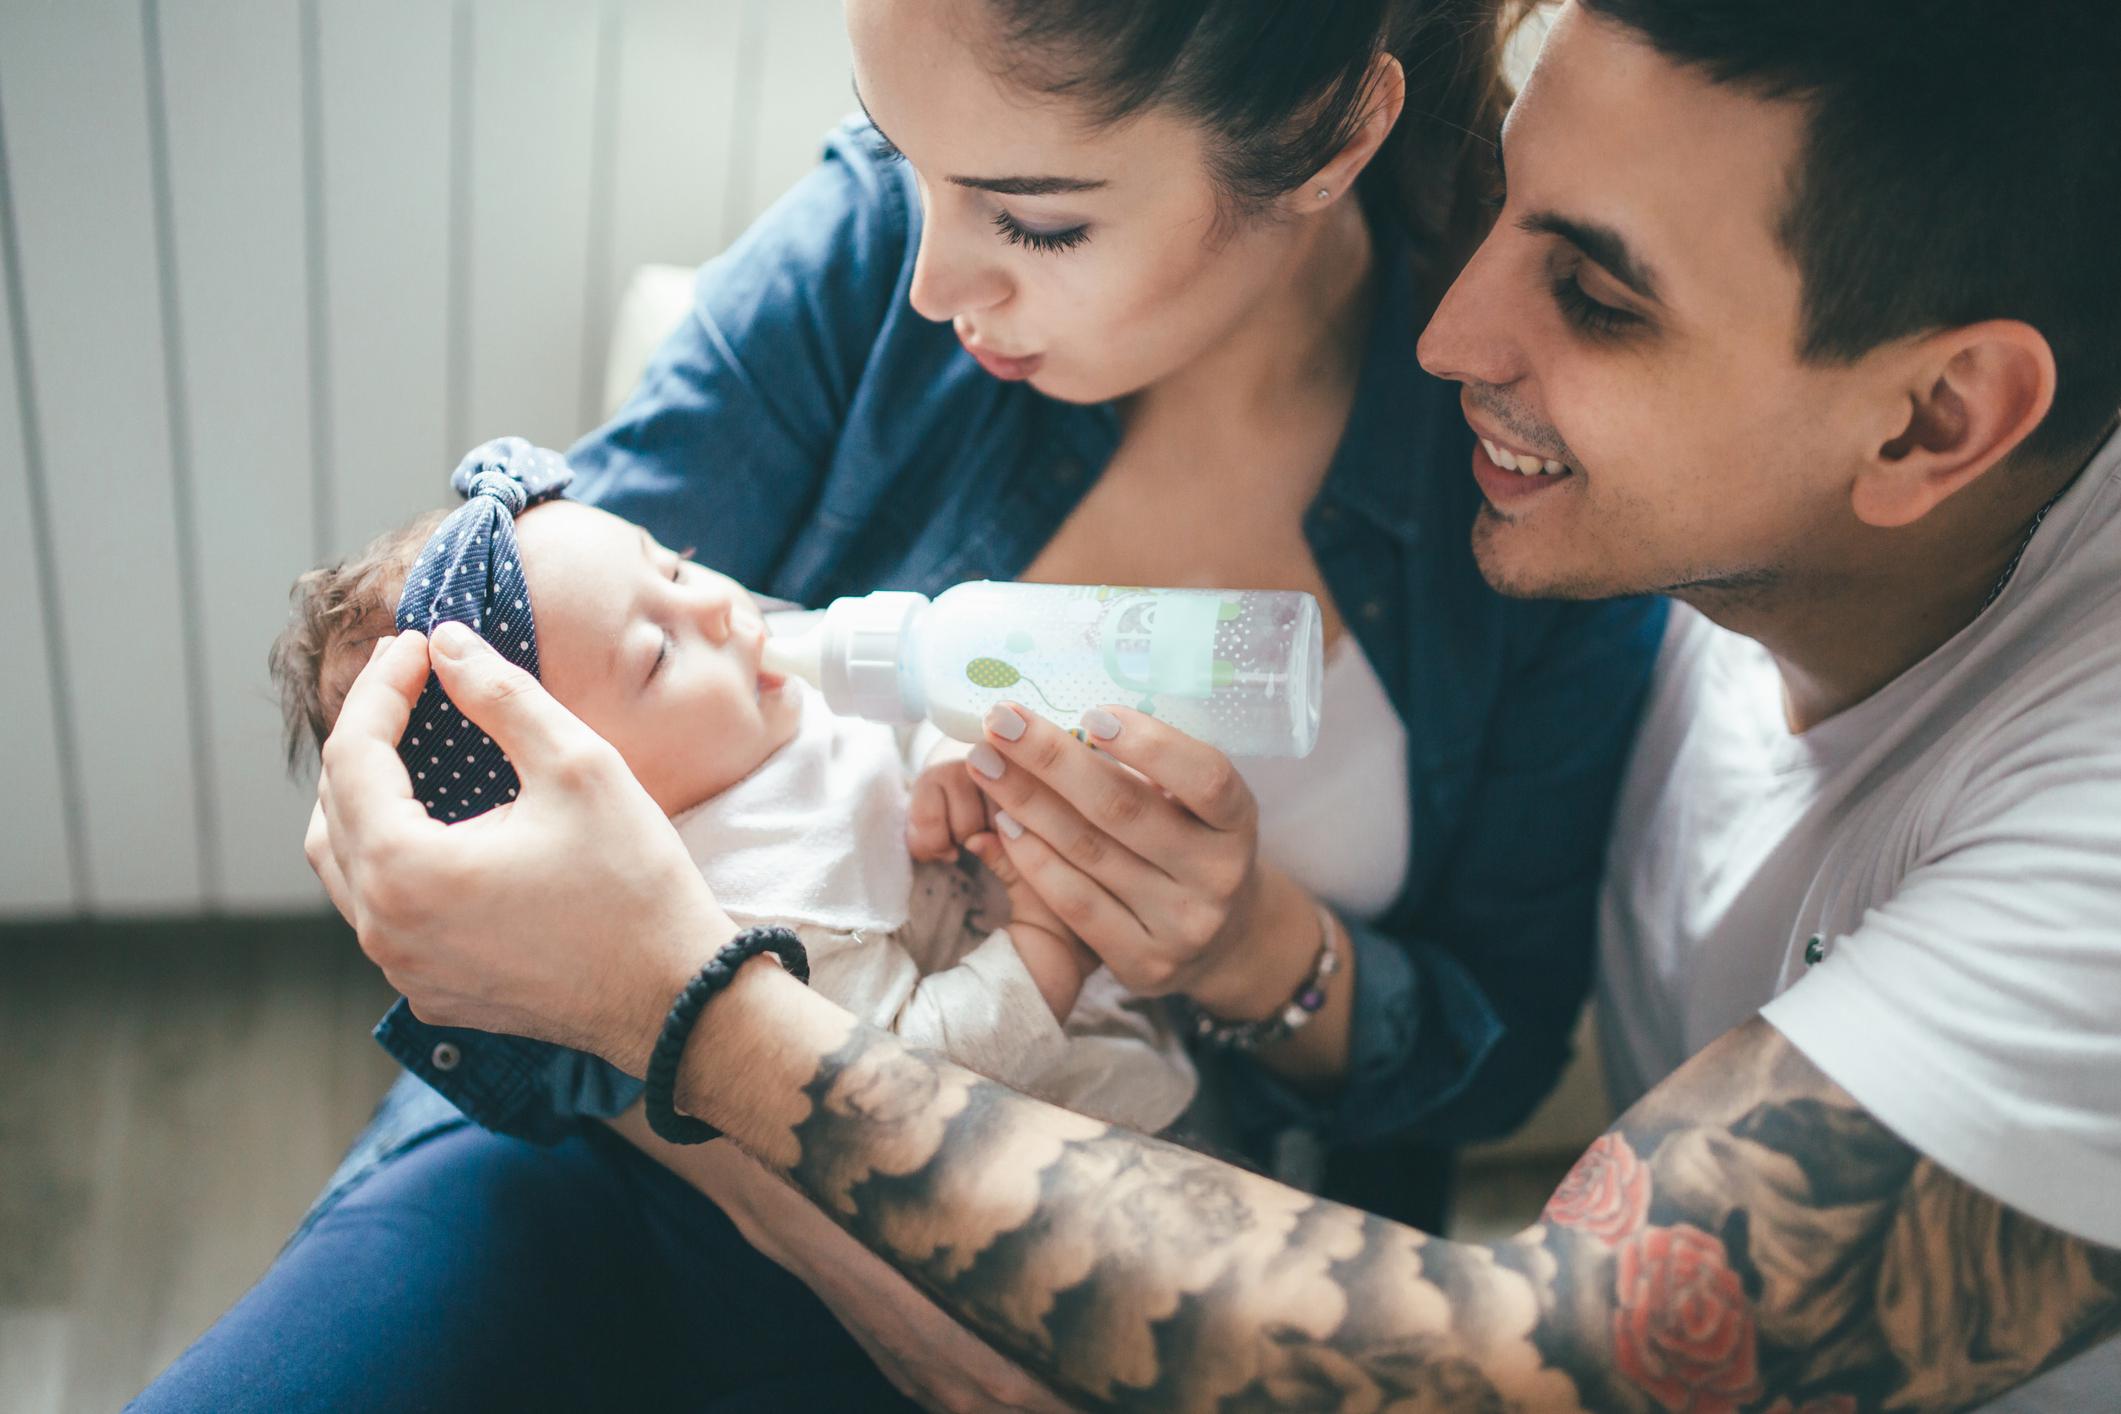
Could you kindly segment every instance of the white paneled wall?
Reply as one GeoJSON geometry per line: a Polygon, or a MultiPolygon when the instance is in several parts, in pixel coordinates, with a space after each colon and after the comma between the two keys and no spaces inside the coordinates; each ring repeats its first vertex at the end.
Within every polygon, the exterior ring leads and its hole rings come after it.
{"type": "Polygon", "coordinates": [[[467,444],[507,431],[563,446],[595,420],[613,308],[636,265],[704,260],[808,167],[822,132],[851,104],[837,0],[0,0],[0,916],[271,910],[320,900],[299,853],[308,794],[285,779],[264,658],[295,573],[444,498],[446,472],[467,444]]]}

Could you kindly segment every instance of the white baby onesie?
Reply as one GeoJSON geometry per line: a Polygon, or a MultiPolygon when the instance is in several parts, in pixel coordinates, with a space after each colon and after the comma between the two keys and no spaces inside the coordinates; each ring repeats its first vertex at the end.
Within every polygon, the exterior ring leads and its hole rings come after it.
{"type": "MultiPolygon", "coordinates": [[[[802,683],[786,687],[804,696],[797,735],[746,778],[673,822],[720,903],[740,923],[784,923],[796,928],[808,951],[814,989],[866,1021],[1028,1094],[1127,1127],[1154,1133],[1175,1120],[1195,1094],[1197,1075],[1160,1003],[1130,994],[1103,968],[1087,980],[1065,1025],[1056,1021],[1006,931],[1007,899],[998,881],[977,865],[913,863],[905,850],[908,769],[898,733],[881,724],[836,716],[802,683]]],[[[916,749],[925,749],[934,737],[915,734],[916,749]]]]}

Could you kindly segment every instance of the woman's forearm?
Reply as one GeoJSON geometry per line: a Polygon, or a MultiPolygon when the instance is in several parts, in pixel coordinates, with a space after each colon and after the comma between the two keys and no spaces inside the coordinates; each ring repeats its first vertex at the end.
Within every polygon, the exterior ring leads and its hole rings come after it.
{"type": "Polygon", "coordinates": [[[1215,1014],[1237,1019],[1261,1019],[1284,1008],[1316,968],[1322,942],[1329,942],[1339,961],[1339,971],[1327,980],[1323,1007],[1289,1038],[1254,1052],[1257,1063],[1307,1090],[1331,1091],[1346,1074],[1349,1061],[1354,989],[1358,985],[1353,944],[1343,925],[1306,890],[1279,869],[1262,865],[1259,946],[1234,953],[1234,975],[1226,986],[1195,998],[1215,1014]],[[1321,937],[1322,921],[1332,932],[1329,940],[1321,937]]]}

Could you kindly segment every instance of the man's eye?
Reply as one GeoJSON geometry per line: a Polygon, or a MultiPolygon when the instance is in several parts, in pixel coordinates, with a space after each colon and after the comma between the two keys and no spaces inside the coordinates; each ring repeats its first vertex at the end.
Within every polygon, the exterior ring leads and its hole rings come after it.
{"type": "Polygon", "coordinates": [[[1595,300],[1586,293],[1574,272],[1556,276],[1551,283],[1552,293],[1565,318],[1580,331],[1597,338],[1617,335],[1643,323],[1642,317],[1632,312],[1595,300]]]}

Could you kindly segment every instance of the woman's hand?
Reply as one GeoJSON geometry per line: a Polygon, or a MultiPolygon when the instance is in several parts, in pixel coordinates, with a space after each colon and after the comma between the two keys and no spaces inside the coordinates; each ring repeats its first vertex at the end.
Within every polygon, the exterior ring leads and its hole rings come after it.
{"type": "Polygon", "coordinates": [[[1125,709],[1095,709],[1082,722],[1095,751],[1027,710],[1001,704],[988,714],[986,740],[966,762],[970,776],[1000,808],[995,827],[1013,864],[1053,911],[1099,954],[1123,984],[1144,994],[1185,993],[1212,1013],[1235,1018],[1263,1017],[1287,1000],[1317,954],[1316,909],[1300,887],[1259,861],[1257,808],[1252,792],[1225,755],[1147,715],[1125,709]]]}
{"type": "Polygon", "coordinates": [[[629,1073],[640,1075],[669,1001],[714,950],[735,933],[674,831],[613,748],[468,630],[447,624],[430,643],[415,631],[383,640],[349,691],[334,731],[323,747],[317,806],[307,841],[307,856],[369,956],[426,1022],[544,1038],[599,1054],[629,1073]],[[396,746],[431,667],[463,714],[504,748],[521,780],[517,799],[474,819],[445,827],[415,800],[396,746]]]}

